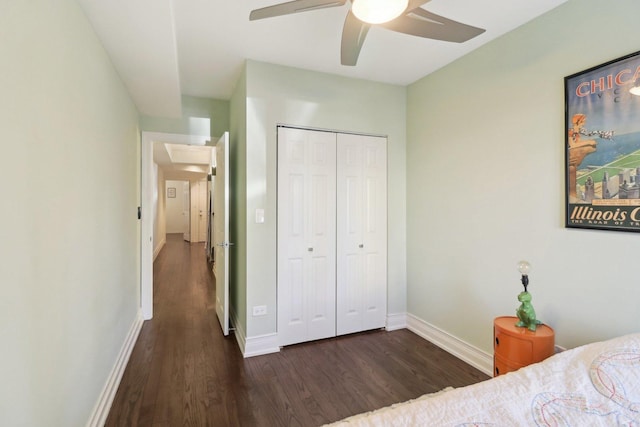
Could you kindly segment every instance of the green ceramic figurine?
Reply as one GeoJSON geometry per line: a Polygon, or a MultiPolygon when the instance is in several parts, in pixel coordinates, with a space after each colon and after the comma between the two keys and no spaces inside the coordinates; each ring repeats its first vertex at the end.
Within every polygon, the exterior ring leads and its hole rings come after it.
{"type": "Polygon", "coordinates": [[[521,281],[525,290],[518,295],[518,299],[521,303],[521,304],[516,311],[517,316],[519,320],[516,324],[517,327],[525,327],[534,332],[536,331],[537,325],[543,323],[536,319],[536,316],[534,308],[531,303],[532,296],[527,292],[528,280],[528,273],[530,269],[530,264],[526,261],[520,261],[517,267],[522,275],[521,281]]]}

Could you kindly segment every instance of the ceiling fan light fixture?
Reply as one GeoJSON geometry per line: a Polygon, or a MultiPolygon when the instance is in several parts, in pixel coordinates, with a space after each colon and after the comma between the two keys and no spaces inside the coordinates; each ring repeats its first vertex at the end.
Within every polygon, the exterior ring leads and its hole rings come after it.
{"type": "Polygon", "coordinates": [[[406,9],[408,5],[408,0],[352,0],[352,13],[361,21],[371,24],[381,24],[393,20],[402,14],[406,9]]]}

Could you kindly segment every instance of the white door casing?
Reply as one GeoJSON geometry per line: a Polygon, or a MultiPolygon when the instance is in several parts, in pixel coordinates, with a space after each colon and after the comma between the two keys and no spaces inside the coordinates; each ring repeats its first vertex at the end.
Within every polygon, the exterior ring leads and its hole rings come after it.
{"type": "Polygon", "coordinates": [[[337,312],[336,329],[338,335],[384,327],[386,323],[387,285],[387,185],[386,138],[351,134],[337,134],[337,272],[336,296],[337,312]]]}
{"type": "Polygon", "coordinates": [[[213,230],[214,234],[213,245],[215,253],[214,260],[214,273],[216,280],[216,313],[225,337],[229,332],[229,278],[228,274],[229,250],[229,209],[229,133],[225,133],[216,144],[216,172],[213,191],[213,230]]]}
{"type": "MultiPolygon", "coordinates": [[[[207,216],[208,220],[207,237],[206,247],[207,261],[209,262],[213,262],[213,244],[214,240],[213,213],[214,193],[213,193],[215,177],[212,175],[210,175],[207,184],[207,196],[208,200],[207,207],[207,216]]],[[[212,169],[215,164],[215,147],[212,151],[213,157],[211,165],[212,169]]]]}
{"type": "Polygon", "coordinates": [[[141,136],[141,207],[140,218],[141,222],[140,229],[141,270],[140,289],[140,303],[143,319],[148,320],[153,317],[153,212],[154,191],[157,191],[157,182],[154,182],[153,165],[153,143],[157,142],[196,145],[205,145],[209,138],[204,136],[185,135],[142,131],[141,136]]]}
{"type": "Polygon", "coordinates": [[[295,129],[280,127],[278,131],[278,226],[277,241],[278,267],[277,271],[278,337],[279,345],[285,345],[335,336],[335,311],[336,201],[335,197],[336,179],[336,133],[295,129]]]}

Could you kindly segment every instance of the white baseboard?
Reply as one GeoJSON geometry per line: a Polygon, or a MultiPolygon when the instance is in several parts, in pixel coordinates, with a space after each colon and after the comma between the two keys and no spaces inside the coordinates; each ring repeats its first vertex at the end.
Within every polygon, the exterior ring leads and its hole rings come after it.
{"type": "Polygon", "coordinates": [[[166,235],[165,238],[162,239],[154,250],[153,257],[153,261],[155,261],[155,260],[165,245],[166,243],[166,235]]]}
{"type": "Polygon", "coordinates": [[[118,356],[115,364],[109,376],[89,419],[87,423],[87,427],[102,427],[105,423],[119,385],[143,324],[142,313],[139,311],[136,316],[118,356]]]}
{"type": "Polygon", "coordinates": [[[277,333],[268,334],[254,337],[247,337],[245,332],[240,325],[236,313],[232,310],[230,310],[230,317],[235,329],[235,336],[244,358],[279,352],[280,348],[278,344],[277,333]]]}
{"type": "MultiPolygon", "coordinates": [[[[493,374],[493,356],[426,322],[413,315],[405,313],[387,314],[386,330],[391,331],[406,328],[490,376],[493,374]]],[[[230,309],[231,319],[234,326],[236,339],[244,358],[279,352],[280,348],[278,344],[277,333],[270,334],[254,337],[247,337],[238,320],[235,312],[230,309]]]]}
{"type": "Polygon", "coordinates": [[[407,314],[407,328],[418,335],[422,337],[481,371],[489,376],[493,376],[493,356],[434,326],[413,315],[407,314]]]}
{"type": "Polygon", "coordinates": [[[395,314],[387,314],[386,326],[385,330],[390,331],[397,330],[407,328],[407,313],[397,313],[395,314]]]}
{"type": "Polygon", "coordinates": [[[278,337],[277,333],[268,334],[254,337],[247,337],[245,343],[245,350],[243,354],[244,358],[279,352],[280,348],[278,344],[278,337]]]}

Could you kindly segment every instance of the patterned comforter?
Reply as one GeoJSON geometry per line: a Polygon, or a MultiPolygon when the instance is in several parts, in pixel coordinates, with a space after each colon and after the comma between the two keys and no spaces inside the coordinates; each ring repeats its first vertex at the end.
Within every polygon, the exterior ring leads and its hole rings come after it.
{"type": "Polygon", "coordinates": [[[632,334],[607,341],[590,344],[560,353],[540,363],[473,385],[425,396],[375,411],[351,417],[330,425],[334,427],[379,426],[574,426],[640,426],[640,334],[632,334]]]}

